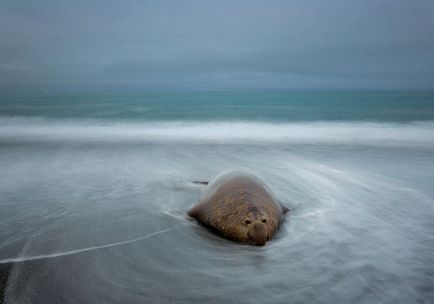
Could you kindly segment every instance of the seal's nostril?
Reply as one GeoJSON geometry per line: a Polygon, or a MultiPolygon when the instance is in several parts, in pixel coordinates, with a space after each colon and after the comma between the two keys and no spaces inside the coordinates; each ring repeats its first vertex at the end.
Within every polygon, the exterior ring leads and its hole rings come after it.
{"type": "Polygon", "coordinates": [[[265,219],[263,219],[262,222],[265,223],[268,221],[265,219]]]}
{"type": "Polygon", "coordinates": [[[245,224],[250,224],[252,222],[249,220],[245,220],[245,224]]]}

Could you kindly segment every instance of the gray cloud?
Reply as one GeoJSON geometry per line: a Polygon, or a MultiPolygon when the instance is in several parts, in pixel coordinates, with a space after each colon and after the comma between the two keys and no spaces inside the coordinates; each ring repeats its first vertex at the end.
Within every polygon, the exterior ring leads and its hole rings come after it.
{"type": "Polygon", "coordinates": [[[379,88],[434,88],[434,1],[376,0],[285,1],[281,0],[261,1],[170,1],[166,0],[156,1],[17,1],[5,0],[0,3],[0,87],[69,87],[128,86],[144,88],[379,88]]]}

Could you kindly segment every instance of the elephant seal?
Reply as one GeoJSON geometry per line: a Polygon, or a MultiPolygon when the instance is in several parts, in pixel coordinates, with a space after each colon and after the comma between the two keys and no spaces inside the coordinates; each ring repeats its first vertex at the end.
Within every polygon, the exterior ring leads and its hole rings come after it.
{"type": "MultiPolygon", "coordinates": [[[[187,214],[194,218],[200,223],[209,228],[216,231],[226,237],[235,241],[261,246],[265,245],[266,241],[271,239],[277,231],[284,214],[289,210],[277,201],[272,193],[264,183],[257,177],[251,174],[240,171],[230,171],[220,175],[207,185],[198,202],[187,214]]],[[[205,184],[207,182],[195,182],[205,184]]]]}

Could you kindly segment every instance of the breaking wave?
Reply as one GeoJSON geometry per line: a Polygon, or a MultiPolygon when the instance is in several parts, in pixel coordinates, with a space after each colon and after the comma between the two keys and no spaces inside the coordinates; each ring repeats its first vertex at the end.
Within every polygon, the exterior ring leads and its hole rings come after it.
{"type": "Polygon", "coordinates": [[[180,141],[214,143],[277,143],[300,144],[350,144],[373,145],[434,145],[434,122],[392,123],[357,122],[329,122],[283,123],[240,121],[220,121],[208,122],[186,121],[167,121],[138,123],[130,122],[120,122],[97,120],[50,120],[42,118],[10,117],[0,117],[0,141],[97,141],[108,142],[131,141],[143,142],[154,141],[180,141]]]}

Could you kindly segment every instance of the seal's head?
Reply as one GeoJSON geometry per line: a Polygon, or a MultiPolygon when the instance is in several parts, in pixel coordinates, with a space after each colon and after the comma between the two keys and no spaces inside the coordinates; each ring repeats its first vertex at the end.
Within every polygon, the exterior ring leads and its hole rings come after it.
{"type": "Polygon", "coordinates": [[[247,228],[247,234],[248,240],[252,242],[256,245],[261,246],[265,245],[266,242],[271,236],[268,230],[267,222],[268,221],[264,218],[260,219],[254,219],[256,220],[245,219],[244,223],[246,224],[247,228]]]}

